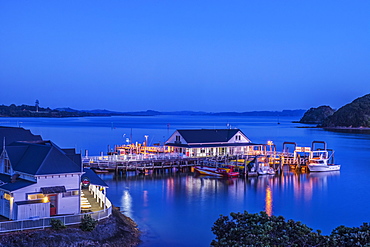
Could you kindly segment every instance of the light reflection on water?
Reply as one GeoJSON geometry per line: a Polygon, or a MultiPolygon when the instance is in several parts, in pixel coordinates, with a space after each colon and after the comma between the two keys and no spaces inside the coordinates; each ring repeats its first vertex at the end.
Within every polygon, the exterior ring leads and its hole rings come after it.
{"type": "MultiPolygon", "coordinates": [[[[222,214],[227,215],[231,212],[242,212],[246,210],[253,213],[264,210],[269,215],[288,215],[297,212],[304,213],[308,219],[313,213],[306,209],[312,207],[312,201],[316,201],[315,194],[327,195],[328,183],[328,178],[340,176],[340,172],[317,173],[298,173],[285,170],[282,175],[256,177],[252,178],[244,178],[224,179],[209,177],[198,177],[191,173],[158,174],[116,177],[112,174],[105,174],[101,176],[113,190],[108,190],[108,196],[115,205],[120,206],[115,198],[121,198],[121,209],[129,216],[134,218],[144,232],[142,246],[208,246],[213,237],[210,229],[214,221],[222,214]],[[116,188],[129,188],[120,191],[116,188]],[[134,213],[130,210],[134,209],[134,213]]],[[[326,203],[318,198],[321,203],[326,203]]]]}
{"type": "Polygon", "coordinates": [[[123,194],[121,200],[121,204],[122,209],[128,217],[133,218],[132,211],[132,198],[128,190],[123,190],[123,194]]]}

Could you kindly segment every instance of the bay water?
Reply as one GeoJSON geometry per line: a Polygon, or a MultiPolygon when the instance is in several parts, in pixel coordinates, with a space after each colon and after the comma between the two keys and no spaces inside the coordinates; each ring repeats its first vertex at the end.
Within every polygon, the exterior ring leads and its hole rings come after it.
{"type": "Polygon", "coordinates": [[[283,175],[248,178],[219,179],[207,177],[198,177],[191,173],[169,173],[161,174],[116,176],[112,174],[100,175],[109,186],[108,196],[112,203],[135,221],[142,232],[142,246],[208,246],[214,237],[211,231],[212,223],[221,215],[227,215],[231,212],[241,212],[245,210],[251,213],[265,211],[270,214],[279,215],[302,222],[315,230],[320,229],[325,234],[330,234],[331,230],[340,225],[357,226],[370,221],[370,194],[370,133],[356,131],[352,132],[326,131],[319,128],[301,128],[310,126],[294,123],[299,117],[260,117],[245,116],[241,117],[229,116],[163,116],[130,116],[67,118],[0,118],[0,125],[30,129],[32,133],[42,135],[43,139],[52,141],[63,148],[75,148],[84,155],[87,149],[89,155],[98,155],[112,149],[116,145],[121,145],[130,142],[143,142],[148,134],[149,144],[162,143],[177,129],[239,128],[255,143],[265,143],[273,141],[278,151],[282,151],[282,145],[284,141],[295,142],[300,146],[311,146],[311,141],[325,141],[330,149],[335,149],[335,161],[342,165],[340,172],[306,173],[298,173],[285,168],[283,175]]]}

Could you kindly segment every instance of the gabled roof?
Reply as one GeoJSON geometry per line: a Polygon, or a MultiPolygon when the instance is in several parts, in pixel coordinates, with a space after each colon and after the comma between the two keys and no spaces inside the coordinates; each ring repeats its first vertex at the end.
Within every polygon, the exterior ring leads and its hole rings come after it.
{"type": "Polygon", "coordinates": [[[83,170],[84,174],[81,176],[81,180],[82,180],[86,177],[88,178],[91,184],[100,186],[105,187],[109,187],[94,171],[88,168],[84,168],[83,170]]]}
{"type": "Polygon", "coordinates": [[[7,146],[6,148],[12,167],[15,172],[20,172],[33,175],[59,174],[66,173],[72,173],[81,172],[82,170],[81,166],[77,164],[70,158],[56,145],[50,141],[45,141],[37,143],[15,142],[7,146]]]}
{"type": "Polygon", "coordinates": [[[3,146],[3,141],[5,137],[5,145],[7,145],[16,141],[20,141],[35,142],[42,141],[42,140],[41,136],[32,134],[30,131],[23,128],[12,127],[8,127],[0,126],[0,140],[1,144],[0,147],[0,152],[2,152],[3,146]]]}
{"type": "Polygon", "coordinates": [[[224,143],[228,142],[231,138],[241,130],[237,129],[196,129],[192,130],[186,129],[188,130],[177,130],[179,133],[185,140],[188,144],[195,143],[224,143]]]}
{"type": "Polygon", "coordinates": [[[82,166],[82,163],[81,154],[76,154],[76,150],[73,148],[69,148],[67,149],[62,149],[62,150],[72,161],[80,166],[82,166]]]}
{"type": "Polygon", "coordinates": [[[16,181],[12,183],[12,179],[10,175],[2,174],[0,174],[0,180],[6,184],[4,184],[0,185],[0,189],[2,189],[11,192],[28,186],[36,183],[37,182],[33,182],[22,179],[16,179],[16,181]]]}
{"type": "Polygon", "coordinates": [[[238,147],[253,146],[260,145],[264,145],[266,144],[248,143],[230,143],[218,144],[220,143],[214,144],[192,144],[190,145],[186,144],[170,143],[166,143],[166,146],[176,147],[191,148],[205,148],[203,147],[212,148],[223,147],[227,146],[228,147],[238,147]]]}

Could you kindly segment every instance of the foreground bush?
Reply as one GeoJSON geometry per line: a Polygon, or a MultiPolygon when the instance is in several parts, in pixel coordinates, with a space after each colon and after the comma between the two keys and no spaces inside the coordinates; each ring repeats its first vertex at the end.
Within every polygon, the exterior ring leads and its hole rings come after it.
{"type": "Polygon", "coordinates": [[[368,224],[369,223],[365,223],[361,226],[359,227],[355,227],[349,228],[351,227],[340,226],[334,229],[331,234],[330,236],[330,240],[331,246],[341,246],[345,247],[356,246],[370,246],[370,228],[368,224]]]}
{"type": "Polygon", "coordinates": [[[313,232],[312,229],[301,223],[291,220],[286,221],[283,216],[269,216],[264,212],[252,214],[245,211],[244,213],[230,213],[231,219],[227,216],[221,216],[217,219],[212,228],[212,232],[216,235],[216,239],[212,241],[211,246],[271,246],[308,246],[329,247],[366,246],[370,247],[370,226],[366,223],[359,227],[355,227],[351,228],[343,226],[339,226],[332,231],[331,235],[327,236],[321,235],[321,231],[313,232]]]}
{"type": "Polygon", "coordinates": [[[81,220],[81,223],[80,228],[84,231],[90,231],[94,230],[94,229],[96,226],[98,222],[98,221],[92,218],[91,215],[89,215],[85,214],[81,220]]]}
{"type": "Polygon", "coordinates": [[[51,219],[50,222],[51,228],[55,230],[58,230],[66,228],[66,227],[62,222],[60,219],[51,219]]]}

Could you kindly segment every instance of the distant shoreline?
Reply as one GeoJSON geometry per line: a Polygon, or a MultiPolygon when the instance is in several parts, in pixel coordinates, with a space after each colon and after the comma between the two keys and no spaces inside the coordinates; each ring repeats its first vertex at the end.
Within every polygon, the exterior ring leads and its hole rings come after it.
{"type": "MultiPolygon", "coordinates": [[[[344,126],[330,127],[313,126],[299,126],[296,128],[318,128],[326,130],[349,130],[347,131],[355,130],[359,130],[359,131],[363,130],[370,131],[370,127],[348,127],[344,126]]],[[[299,122],[294,122],[293,120],[293,123],[301,123],[299,122]]],[[[303,124],[307,124],[309,123],[305,123],[303,124]]]]}
{"type": "Polygon", "coordinates": [[[40,117],[49,118],[81,117],[102,116],[106,117],[109,116],[156,116],[163,115],[186,116],[274,116],[278,118],[285,116],[299,117],[303,115],[305,111],[301,109],[293,110],[271,111],[259,111],[237,112],[215,112],[193,111],[179,111],[163,112],[152,110],[129,112],[117,112],[103,109],[89,110],[77,110],[70,108],[55,108],[57,109],[44,108],[33,106],[23,105],[19,106],[13,105],[8,106],[0,105],[0,117],[31,117],[36,118],[40,117]]]}
{"type": "Polygon", "coordinates": [[[321,128],[328,130],[370,130],[370,128],[368,127],[351,127],[340,126],[336,127],[318,127],[321,128]]]}

